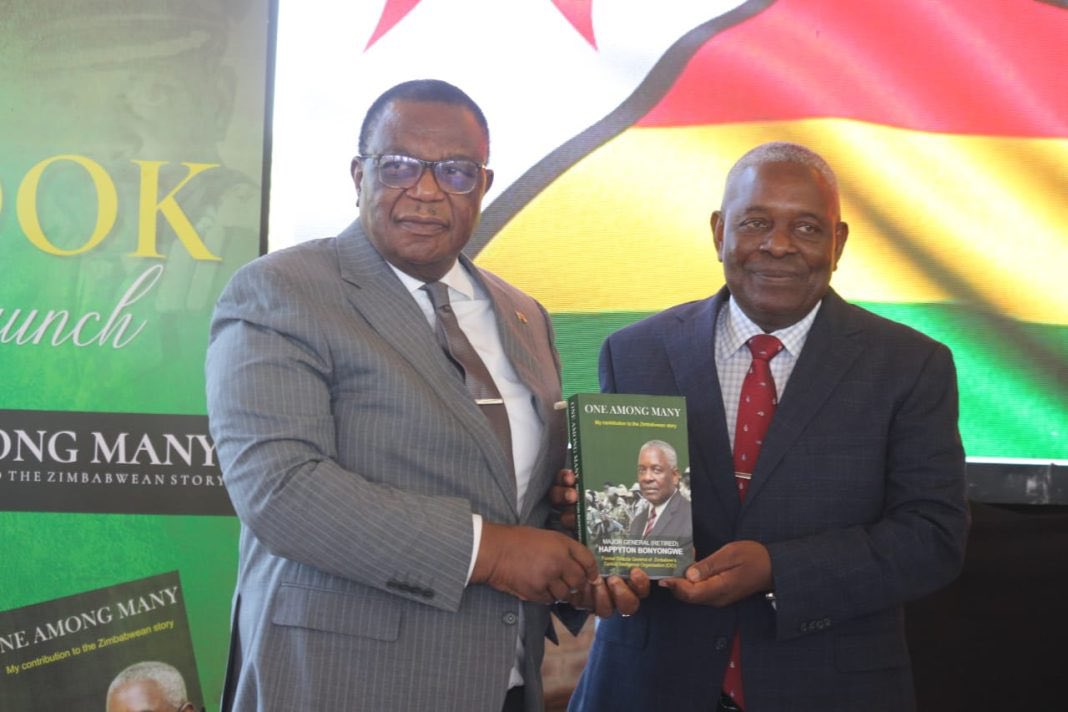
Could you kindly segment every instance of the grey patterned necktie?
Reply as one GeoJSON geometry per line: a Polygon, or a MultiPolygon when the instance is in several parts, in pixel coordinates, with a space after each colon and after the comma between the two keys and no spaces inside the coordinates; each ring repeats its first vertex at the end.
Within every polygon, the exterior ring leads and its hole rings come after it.
{"type": "Polygon", "coordinates": [[[450,302],[447,285],[441,282],[429,282],[422,287],[428,293],[436,315],[435,333],[442,348],[459,370],[468,390],[495,432],[514,474],[510,428],[505,404],[486,366],[460,327],[450,302]]]}

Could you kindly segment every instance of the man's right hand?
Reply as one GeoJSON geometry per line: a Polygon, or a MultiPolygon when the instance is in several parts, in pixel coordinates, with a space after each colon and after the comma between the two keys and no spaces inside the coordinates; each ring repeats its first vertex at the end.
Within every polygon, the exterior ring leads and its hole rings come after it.
{"type": "Polygon", "coordinates": [[[590,591],[592,598],[571,603],[577,607],[593,611],[599,618],[608,618],[617,611],[625,616],[633,615],[640,607],[640,601],[649,595],[651,582],[646,573],[640,569],[633,568],[628,579],[615,575],[604,578],[604,585],[592,586],[590,591]]]}
{"type": "Polygon", "coordinates": [[[593,554],[578,542],[560,533],[531,527],[502,525],[483,521],[480,544],[471,578],[471,583],[483,583],[526,601],[549,603],[590,595],[589,587],[603,585],[593,554]]]}

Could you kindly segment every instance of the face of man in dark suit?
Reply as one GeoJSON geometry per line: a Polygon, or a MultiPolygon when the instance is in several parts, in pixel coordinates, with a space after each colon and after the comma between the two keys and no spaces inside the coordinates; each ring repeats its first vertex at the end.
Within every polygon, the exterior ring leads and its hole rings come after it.
{"type": "Polygon", "coordinates": [[[729,289],[745,314],[767,332],[788,326],[802,319],[825,294],[848,235],[848,227],[840,218],[837,193],[816,170],[797,162],[761,162],[742,170],[726,187],[722,209],[713,213],[712,222],[715,243],[729,289]]]}
{"type": "MultiPolygon", "coordinates": [[[[483,170],[474,189],[470,193],[459,194],[444,192],[429,167],[424,169],[417,183],[409,188],[394,188],[382,184],[374,160],[356,158],[353,162],[353,177],[356,185],[362,225],[371,242],[387,261],[408,274],[425,281],[436,281],[450,269],[478,223],[482,197],[492,182],[492,171],[483,170]]],[[[483,165],[488,159],[488,138],[471,111],[465,107],[438,102],[395,100],[386,107],[368,136],[366,155],[398,154],[428,161],[464,159],[483,165]]]]}
{"type": "Polygon", "coordinates": [[[642,496],[654,506],[658,506],[668,500],[677,489],[680,477],[677,468],[672,466],[666,454],[659,447],[645,447],[639,454],[637,469],[637,479],[642,496]]]}

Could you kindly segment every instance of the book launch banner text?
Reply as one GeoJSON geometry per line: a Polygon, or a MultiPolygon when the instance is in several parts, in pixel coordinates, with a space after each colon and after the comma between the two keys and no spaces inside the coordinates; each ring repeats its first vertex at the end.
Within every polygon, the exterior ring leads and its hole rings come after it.
{"type": "MultiPolygon", "coordinates": [[[[175,571],[163,594],[176,593],[180,574],[182,615],[166,614],[184,633],[179,666],[198,704],[218,699],[225,662],[237,529],[206,425],[203,364],[213,304],[232,272],[262,252],[270,77],[276,12],[273,0],[0,0],[0,260],[5,278],[0,283],[0,533],[7,546],[4,586],[0,587],[0,620],[12,622],[32,607],[41,607],[41,625],[83,625],[79,607],[100,611],[93,593],[175,571]]],[[[105,706],[98,684],[141,642],[88,651],[96,636],[72,636],[60,646],[38,638],[33,653],[71,656],[74,637],[79,656],[24,669],[27,640],[7,625],[0,637],[0,661],[21,671],[0,676],[0,699],[13,703],[33,689],[34,709],[48,700],[79,700],[85,708],[105,706]],[[76,697],[81,689],[94,689],[92,699],[76,697]]],[[[145,643],[165,638],[152,617],[145,643]]],[[[113,619],[98,630],[118,629],[118,607],[113,619]]]]}

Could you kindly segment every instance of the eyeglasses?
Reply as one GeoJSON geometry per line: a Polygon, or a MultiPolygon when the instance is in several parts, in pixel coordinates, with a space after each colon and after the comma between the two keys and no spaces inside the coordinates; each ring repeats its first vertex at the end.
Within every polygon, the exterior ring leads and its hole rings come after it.
{"type": "Polygon", "coordinates": [[[399,154],[379,154],[357,157],[363,160],[372,160],[377,163],[379,180],[385,185],[392,188],[407,189],[416,185],[421,178],[425,169],[430,167],[438,185],[444,192],[452,194],[465,194],[471,192],[476,187],[484,165],[465,159],[449,159],[437,161],[430,161],[399,154]]]}

